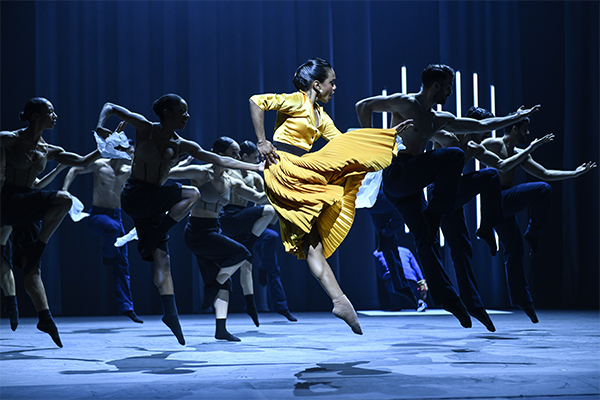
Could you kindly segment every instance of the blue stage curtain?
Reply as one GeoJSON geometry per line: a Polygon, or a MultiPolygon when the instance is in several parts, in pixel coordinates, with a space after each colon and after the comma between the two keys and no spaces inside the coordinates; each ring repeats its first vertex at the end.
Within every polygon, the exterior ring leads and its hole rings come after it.
{"type": "MultiPolygon", "coordinates": [[[[51,99],[59,116],[57,127],[43,134],[46,140],[82,154],[94,149],[93,131],[103,102],[111,101],[157,121],[151,110],[152,101],[168,92],[178,93],[188,101],[191,118],[182,135],[209,149],[216,138],[225,134],[239,141],[255,138],[248,110],[248,98],[255,93],[295,91],[291,80],[298,65],[314,56],[329,60],[336,70],[338,90],[326,109],[340,130],[359,127],[353,104],[366,96],[401,91],[400,66],[408,67],[408,92],[419,91],[421,70],[429,63],[447,63],[463,75],[463,114],[472,103],[472,73],[478,72],[480,87],[480,106],[490,108],[489,85],[495,85],[497,115],[505,115],[523,105],[542,104],[542,110],[532,117],[532,137],[555,131],[556,140],[535,152],[534,158],[550,169],[571,169],[598,156],[598,2],[347,1],[101,1],[87,2],[61,1],[1,2],[2,64],[1,122],[3,131],[22,127],[17,115],[30,97],[41,96],[51,99]]],[[[598,170],[575,180],[551,183],[555,193],[553,214],[537,260],[525,260],[537,307],[598,307],[598,170]]],[[[83,223],[74,224],[67,218],[51,240],[43,262],[44,277],[53,312],[65,315],[107,314],[114,309],[110,292],[112,278],[101,262],[100,244],[83,223]]],[[[329,260],[346,293],[358,309],[379,308],[373,258],[374,234],[367,212],[360,209],[349,237],[329,260]]],[[[291,310],[331,310],[330,301],[308,270],[306,263],[284,253],[281,247],[279,257],[291,310]]],[[[182,242],[183,221],[172,230],[169,244],[178,305],[181,313],[197,311],[202,294],[196,262],[182,242]]],[[[485,305],[491,308],[509,307],[502,257],[490,257],[485,244],[474,238],[474,266],[485,305]]],[[[135,310],[142,314],[161,312],[161,304],[152,282],[152,265],[139,259],[135,244],[129,247],[135,310]]],[[[82,176],[72,185],[72,192],[90,207],[92,188],[91,177],[82,176]]],[[[230,310],[242,311],[241,290],[236,287],[230,310]]],[[[467,205],[467,222],[474,237],[474,204],[467,205]]],[[[32,310],[21,289],[20,298],[25,316],[32,310]]],[[[399,241],[414,250],[410,237],[401,232],[399,241]]],[[[266,113],[267,131],[274,125],[275,113],[266,113]]],[[[453,96],[444,108],[455,113],[456,101],[453,96]]],[[[528,214],[518,215],[522,228],[528,214]]],[[[452,264],[446,251],[447,268],[452,273],[452,264]]],[[[519,181],[533,180],[521,172],[519,181]]],[[[132,221],[125,216],[126,228],[132,228],[132,221]]],[[[117,119],[112,119],[108,127],[116,127],[117,119]]],[[[59,188],[62,177],[52,187],[59,188]]]]}
{"type": "MultiPolygon", "coordinates": [[[[565,80],[564,84],[565,96],[565,104],[563,134],[563,163],[565,168],[573,169],[587,161],[600,161],[598,155],[600,131],[598,112],[600,108],[599,97],[599,51],[598,38],[600,34],[598,22],[600,19],[598,2],[565,2],[565,80]]],[[[562,202],[563,243],[564,252],[561,265],[560,276],[564,283],[562,293],[563,305],[572,309],[587,305],[598,309],[599,297],[598,285],[600,281],[598,263],[600,250],[598,234],[599,228],[599,206],[600,200],[598,171],[596,170],[574,180],[565,181],[562,199],[555,199],[562,202]]]]}

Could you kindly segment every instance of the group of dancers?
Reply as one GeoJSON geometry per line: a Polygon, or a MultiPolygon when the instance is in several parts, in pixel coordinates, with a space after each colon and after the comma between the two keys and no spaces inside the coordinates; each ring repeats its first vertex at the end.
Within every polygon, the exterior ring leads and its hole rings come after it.
{"type": "MultiPolygon", "coordinates": [[[[472,250],[461,207],[479,192],[482,196],[482,223],[476,234],[490,245],[491,254],[497,253],[494,230],[501,236],[512,303],[522,308],[534,323],[537,319],[524,274],[522,237],[515,221],[515,213],[532,204],[532,216],[525,237],[535,254],[540,231],[549,213],[550,187],[544,183],[514,185],[514,170],[519,166],[540,179],[555,180],[578,176],[597,166],[587,162],[573,171],[547,170],[532,159],[530,153],[554,137],[549,134],[523,149],[515,148],[527,138],[529,116],[540,107],[520,108],[510,116],[496,117],[479,109],[472,109],[468,119],[433,110],[435,104],[444,104],[452,92],[454,72],[448,65],[429,65],[423,72],[420,93],[371,97],[357,102],[356,109],[362,128],[342,134],[319,103],[328,103],[336,89],[335,73],[329,62],[313,57],[298,67],[293,78],[295,93],[253,95],[248,102],[257,141],[239,144],[229,137],[218,138],[209,152],[195,142],[181,137],[176,131],[184,129],[189,118],[187,101],[175,94],[163,95],[152,104],[159,123],[113,103],[103,105],[96,128],[97,140],[109,142],[128,124],[135,128],[135,141],[114,151],[126,154],[122,157],[103,158],[100,149],[83,156],[44,141],[43,132],[53,128],[57,117],[52,104],[44,98],[30,99],[20,117],[29,125],[16,131],[1,131],[2,199],[1,220],[2,270],[0,279],[13,331],[19,323],[12,265],[22,268],[25,287],[39,314],[38,329],[49,334],[58,346],[63,347],[50,311],[40,273],[40,260],[47,243],[72,206],[73,199],[67,191],[77,173],[94,173],[93,205],[88,222],[91,231],[104,237],[103,262],[113,267],[119,312],[139,323],[131,297],[126,246],[115,247],[115,239],[124,235],[121,209],[133,219],[138,238],[137,249],[142,259],[153,263],[153,278],[164,308],[163,320],[182,346],[186,343],[176,307],[168,244],[170,229],[189,214],[184,236],[186,246],[196,256],[204,283],[203,309],[215,308],[217,340],[240,341],[225,329],[232,275],[239,270],[247,313],[259,327],[252,278],[252,251],[260,253],[262,262],[270,264],[260,278],[275,294],[274,310],[292,321],[281,285],[274,248],[277,233],[266,227],[279,219],[281,237],[286,251],[306,260],[310,270],[333,302],[333,314],[347,323],[355,334],[363,334],[358,317],[327,262],[352,227],[357,194],[366,174],[383,170],[383,186],[377,202],[388,202],[410,228],[433,302],[453,314],[465,328],[471,326],[470,315],[482,322],[490,332],[496,330],[480,298],[471,266],[472,250]],[[442,265],[437,234],[440,226],[449,240],[460,291],[453,287],[442,265]],[[372,112],[392,112],[393,129],[371,129],[372,112]],[[61,190],[43,190],[44,186],[67,166],[71,166],[61,190]],[[278,112],[272,141],[265,134],[264,113],[272,109],[278,112]],[[492,168],[462,174],[465,161],[474,156],[492,168]],[[114,133],[103,126],[113,114],[122,122],[114,133]],[[489,131],[505,127],[505,137],[483,139],[489,131]],[[59,166],[39,180],[48,160],[58,161],[59,166]],[[321,137],[329,141],[321,150],[311,152],[314,142],[321,137]],[[430,140],[435,143],[434,150],[425,151],[430,140]],[[426,202],[422,190],[429,185],[429,194],[426,202]]],[[[392,253],[382,250],[389,266],[392,253]]],[[[379,237],[391,237],[389,228],[379,237]]]]}

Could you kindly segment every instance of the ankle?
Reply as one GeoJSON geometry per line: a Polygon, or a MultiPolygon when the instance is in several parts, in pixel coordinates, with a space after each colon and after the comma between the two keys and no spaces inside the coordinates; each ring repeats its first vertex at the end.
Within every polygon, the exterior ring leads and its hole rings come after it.
{"type": "Polygon", "coordinates": [[[38,314],[39,322],[46,322],[50,320],[52,320],[52,315],[49,309],[44,310],[38,311],[38,314]]]}
{"type": "Polygon", "coordinates": [[[248,309],[256,309],[256,306],[253,294],[247,294],[249,295],[245,295],[246,307],[248,309]]]}

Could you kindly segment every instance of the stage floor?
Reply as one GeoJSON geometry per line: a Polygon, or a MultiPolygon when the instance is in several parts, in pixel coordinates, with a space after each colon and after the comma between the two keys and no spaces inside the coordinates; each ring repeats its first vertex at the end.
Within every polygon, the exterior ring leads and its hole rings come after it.
{"type": "Polygon", "coordinates": [[[262,313],[258,329],[246,314],[231,314],[227,322],[228,330],[242,339],[241,343],[214,340],[214,315],[182,315],[181,321],[187,344],[181,347],[157,315],[143,316],[144,324],[136,324],[125,317],[56,317],[64,348],[57,348],[48,335],[35,329],[36,319],[22,318],[16,332],[11,331],[7,320],[3,318],[0,330],[0,399],[220,399],[285,399],[304,398],[327,399],[506,399],[518,397],[528,399],[600,399],[600,320],[598,311],[538,311],[540,323],[533,325],[521,311],[491,314],[498,331],[490,333],[476,320],[472,329],[462,329],[456,319],[441,310],[429,310],[424,313],[399,312],[393,313],[369,312],[358,313],[365,335],[356,335],[340,320],[327,313],[294,313],[300,321],[291,323],[278,314],[262,313]]]}

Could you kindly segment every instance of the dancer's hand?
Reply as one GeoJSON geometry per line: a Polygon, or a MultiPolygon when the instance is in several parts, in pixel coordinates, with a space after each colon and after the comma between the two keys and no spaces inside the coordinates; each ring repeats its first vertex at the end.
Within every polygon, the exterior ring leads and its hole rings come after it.
{"type": "Polygon", "coordinates": [[[555,136],[553,133],[549,133],[541,138],[537,138],[532,141],[530,145],[531,149],[534,150],[536,149],[543,144],[551,142],[553,140],[555,136]]]}
{"type": "Polygon", "coordinates": [[[113,132],[123,132],[124,129],[127,124],[127,122],[125,121],[121,121],[118,126],[117,129],[113,132]]]}
{"type": "Polygon", "coordinates": [[[408,119],[404,121],[397,125],[392,128],[396,130],[396,134],[399,134],[408,129],[414,126],[412,123],[413,121],[412,119],[408,119]]]}
{"type": "Polygon", "coordinates": [[[475,156],[483,153],[484,151],[485,153],[485,148],[483,145],[472,140],[467,143],[467,147],[472,150],[473,150],[475,156]]]}
{"type": "Polygon", "coordinates": [[[420,295],[421,299],[425,301],[427,297],[428,289],[428,287],[425,279],[424,279],[417,282],[417,288],[420,295]]]}
{"type": "Polygon", "coordinates": [[[103,139],[105,139],[109,137],[113,132],[107,129],[102,126],[97,126],[95,130],[98,135],[103,139]]]}
{"type": "Polygon", "coordinates": [[[257,147],[263,161],[265,161],[267,167],[270,164],[277,164],[277,160],[279,157],[275,151],[277,150],[270,141],[266,140],[265,141],[257,143],[257,147]]]}
{"type": "Polygon", "coordinates": [[[521,117],[520,119],[525,119],[523,118],[527,117],[534,112],[539,111],[539,110],[541,107],[541,105],[537,105],[529,109],[525,109],[524,105],[523,107],[522,105],[516,112],[517,115],[521,117]]]}
{"type": "Polygon", "coordinates": [[[594,162],[590,162],[592,161],[584,163],[575,170],[577,175],[575,176],[579,176],[597,167],[597,164],[594,162]]]}
{"type": "Polygon", "coordinates": [[[176,166],[178,168],[184,167],[190,165],[194,159],[194,157],[192,156],[188,156],[188,157],[180,161],[176,166]]]}

